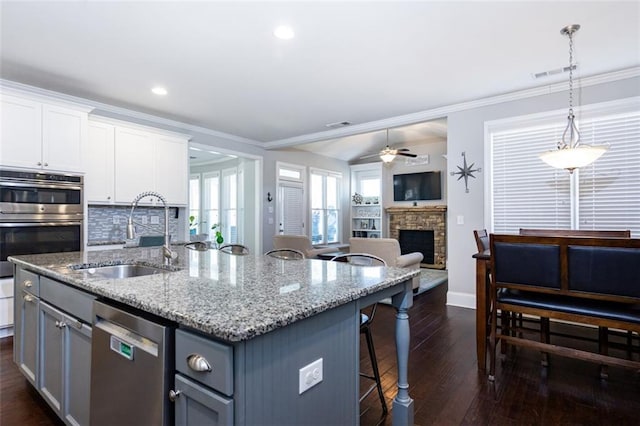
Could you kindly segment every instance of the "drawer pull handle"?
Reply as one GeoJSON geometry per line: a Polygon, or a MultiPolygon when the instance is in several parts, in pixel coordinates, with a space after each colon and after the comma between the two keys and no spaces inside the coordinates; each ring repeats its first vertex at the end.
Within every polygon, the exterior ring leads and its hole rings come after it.
{"type": "Polygon", "coordinates": [[[30,280],[25,280],[24,282],[24,286],[28,288],[32,287],[32,281],[30,280]]]}
{"type": "Polygon", "coordinates": [[[195,371],[202,372],[208,372],[213,371],[208,361],[202,356],[198,354],[190,354],[187,358],[187,363],[190,368],[195,371]]]}
{"type": "Polygon", "coordinates": [[[177,390],[179,391],[170,390],[169,393],[169,398],[171,402],[175,402],[181,393],[181,391],[177,390]]]}

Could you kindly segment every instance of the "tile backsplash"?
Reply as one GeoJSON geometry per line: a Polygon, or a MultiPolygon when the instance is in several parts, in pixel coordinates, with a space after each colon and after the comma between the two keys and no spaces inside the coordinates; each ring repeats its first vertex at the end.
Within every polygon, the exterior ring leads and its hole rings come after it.
{"type": "MultiPolygon", "coordinates": [[[[90,206],[88,208],[88,232],[87,239],[89,244],[101,242],[121,242],[126,241],[126,227],[128,218],[131,210],[130,206],[90,206]]],[[[164,207],[153,207],[137,206],[132,217],[136,225],[136,236],[147,235],[163,235],[164,231],[164,207]],[[156,221],[156,218],[158,223],[152,223],[156,221]]],[[[178,230],[185,220],[181,217],[175,218],[177,208],[171,207],[169,213],[169,230],[171,237],[171,241],[177,241],[180,234],[178,230]]]]}

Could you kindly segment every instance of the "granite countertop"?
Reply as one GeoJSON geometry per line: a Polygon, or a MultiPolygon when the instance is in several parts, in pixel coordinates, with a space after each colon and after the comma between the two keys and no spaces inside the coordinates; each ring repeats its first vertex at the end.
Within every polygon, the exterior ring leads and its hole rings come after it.
{"type": "Polygon", "coordinates": [[[246,340],[400,283],[417,275],[420,271],[390,267],[357,267],[344,263],[310,259],[304,260],[283,260],[260,255],[232,255],[214,250],[200,252],[177,246],[178,258],[171,267],[174,271],[153,275],[121,279],[101,279],[81,270],[74,270],[68,266],[82,265],[92,267],[123,263],[138,263],[159,266],[162,262],[160,247],[13,256],[9,258],[13,263],[37,273],[173,321],[230,342],[246,340]]]}

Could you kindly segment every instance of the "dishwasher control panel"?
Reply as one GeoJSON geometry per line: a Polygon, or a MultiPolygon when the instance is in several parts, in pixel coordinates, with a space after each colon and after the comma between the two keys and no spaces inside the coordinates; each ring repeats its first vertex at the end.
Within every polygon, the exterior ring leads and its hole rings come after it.
{"type": "Polygon", "coordinates": [[[133,361],[134,355],[134,346],[128,344],[123,341],[112,335],[110,338],[110,348],[117,353],[126,358],[133,361]]]}

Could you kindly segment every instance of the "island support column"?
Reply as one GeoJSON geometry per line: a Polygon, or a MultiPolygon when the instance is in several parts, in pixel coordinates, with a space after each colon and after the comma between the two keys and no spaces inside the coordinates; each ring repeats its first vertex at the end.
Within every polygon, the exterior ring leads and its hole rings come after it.
{"type": "Polygon", "coordinates": [[[408,372],[408,364],[410,345],[410,333],[408,309],[412,306],[413,300],[412,281],[407,281],[403,292],[392,296],[392,305],[397,308],[396,321],[396,345],[398,376],[397,394],[393,401],[392,410],[392,419],[393,425],[405,425],[412,426],[414,423],[414,401],[409,395],[408,372]]]}

